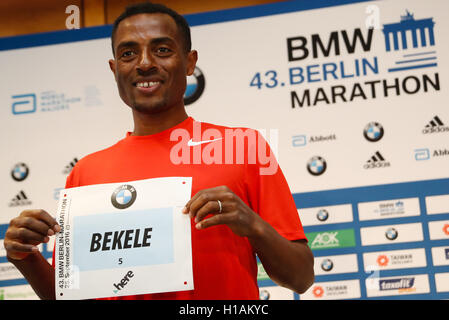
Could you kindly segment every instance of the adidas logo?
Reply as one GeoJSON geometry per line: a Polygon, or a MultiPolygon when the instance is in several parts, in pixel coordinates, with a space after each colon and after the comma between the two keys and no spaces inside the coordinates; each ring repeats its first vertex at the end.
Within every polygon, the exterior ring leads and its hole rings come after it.
{"type": "Polygon", "coordinates": [[[427,134],[443,132],[449,132],[449,127],[444,125],[443,121],[437,116],[435,116],[425,127],[422,132],[423,134],[427,134]]]}
{"type": "Polygon", "coordinates": [[[13,207],[22,206],[31,205],[32,203],[28,198],[23,190],[21,190],[11,201],[9,204],[9,207],[13,207]]]}
{"type": "Polygon", "coordinates": [[[70,174],[71,171],[78,161],[78,159],[77,158],[73,158],[73,160],[67,165],[65,167],[63,171],[63,174],[70,174]]]}
{"type": "Polygon", "coordinates": [[[368,160],[364,166],[365,169],[371,169],[378,168],[389,167],[390,166],[390,162],[386,161],[385,159],[379,151],[376,151],[374,155],[369,159],[368,160]]]}

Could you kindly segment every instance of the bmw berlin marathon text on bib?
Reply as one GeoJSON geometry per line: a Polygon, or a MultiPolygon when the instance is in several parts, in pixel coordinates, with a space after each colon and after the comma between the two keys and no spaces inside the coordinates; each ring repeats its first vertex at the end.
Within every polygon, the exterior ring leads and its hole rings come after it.
{"type": "MultiPolygon", "coordinates": [[[[192,46],[200,56],[194,74],[188,77],[184,101],[188,115],[199,121],[232,127],[250,127],[269,134],[266,138],[275,154],[291,190],[315,260],[315,283],[301,296],[277,285],[270,279],[259,260],[257,277],[261,299],[305,300],[350,299],[449,299],[449,35],[449,0],[340,0],[295,0],[185,16],[191,26],[192,46]]],[[[0,167],[3,175],[0,198],[0,299],[34,299],[38,298],[21,274],[7,259],[3,241],[9,222],[23,210],[41,208],[63,220],[64,231],[38,248],[50,264],[55,253],[57,299],[117,296],[194,288],[186,247],[178,248],[180,237],[187,236],[177,206],[188,202],[187,186],[181,185],[179,199],[168,201],[159,187],[157,197],[143,198],[145,188],[178,184],[179,180],[153,181],[130,181],[63,191],[67,176],[84,156],[117,143],[133,125],[129,109],[121,100],[107,63],[111,57],[110,38],[111,26],[0,39],[0,70],[9,80],[0,87],[2,133],[0,167]],[[87,211],[80,208],[87,203],[91,204],[87,211]]],[[[193,148],[203,148],[220,137],[212,136],[188,142],[193,148]]]]}
{"type": "Polygon", "coordinates": [[[130,182],[96,185],[61,190],[57,219],[62,228],[61,232],[56,236],[55,261],[55,282],[57,299],[84,299],[187,290],[193,289],[192,258],[189,218],[180,212],[191,195],[191,178],[158,178],[130,182]]]}

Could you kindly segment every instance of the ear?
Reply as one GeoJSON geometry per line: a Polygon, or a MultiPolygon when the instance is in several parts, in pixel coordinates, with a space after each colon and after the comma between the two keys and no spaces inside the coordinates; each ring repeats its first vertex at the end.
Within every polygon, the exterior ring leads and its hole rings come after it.
{"type": "Polygon", "coordinates": [[[187,68],[186,72],[188,76],[192,75],[195,69],[196,63],[198,59],[198,54],[196,50],[192,50],[188,53],[187,58],[187,68]]]}
{"type": "Polygon", "coordinates": [[[113,59],[111,59],[107,62],[109,62],[109,65],[110,69],[114,75],[115,80],[117,81],[116,76],[116,61],[113,59]]]}

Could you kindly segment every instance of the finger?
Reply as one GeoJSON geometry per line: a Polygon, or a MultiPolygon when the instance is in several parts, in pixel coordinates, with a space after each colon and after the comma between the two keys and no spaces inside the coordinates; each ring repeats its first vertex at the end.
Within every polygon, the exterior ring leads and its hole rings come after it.
{"type": "Polygon", "coordinates": [[[214,215],[197,223],[195,226],[198,229],[203,229],[208,228],[212,226],[226,224],[228,224],[232,222],[234,218],[234,214],[232,213],[228,213],[224,214],[214,215]]]}
{"type": "Polygon", "coordinates": [[[60,231],[61,229],[59,225],[55,219],[49,213],[44,210],[40,209],[36,209],[34,210],[27,210],[27,211],[26,215],[29,216],[33,217],[47,224],[49,228],[50,228],[56,233],[60,231]]]}
{"type": "Polygon", "coordinates": [[[203,192],[192,201],[190,205],[190,217],[194,219],[197,215],[199,210],[204,206],[210,201],[215,201],[220,198],[220,194],[216,190],[212,190],[208,189],[210,190],[203,190],[203,192]]]}
{"type": "Polygon", "coordinates": [[[14,228],[12,229],[8,229],[8,230],[5,236],[9,239],[17,240],[21,242],[22,243],[28,243],[26,244],[35,243],[49,242],[49,237],[33,231],[26,228],[14,228]]]}
{"type": "Polygon", "coordinates": [[[19,242],[13,241],[9,241],[4,244],[6,251],[9,252],[16,252],[27,253],[31,253],[39,251],[38,247],[34,245],[28,244],[24,244],[19,242]]]}
{"type": "MultiPolygon", "coordinates": [[[[218,187],[217,187],[206,189],[201,190],[196,193],[187,203],[183,209],[183,213],[189,213],[193,210],[191,208],[193,203],[197,202],[199,198],[201,198],[204,194],[208,193],[207,194],[211,193],[214,194],[222,192],[220,191],[225,191],[229,189],[225,186],[220,186],[218,187]]],[[[192,214],[191,217],[193,217],[192,214]]]]}
{"type": "MultiPolygon", "coordinates": [[[[217,200],[211,200],[206,203],[200,208],[198,210],[196,214],[195,221],[196,222],[198,222],[205,218],[208,214],[215,213],[219,213],[220,209],[220,207],[217,200]]],[[[223,213],[223,209],[222,207],[222,211],[223,213]]],[[[223,208],[223,203],[222,206],[223,208]]]]}
{"type": "Polygon", "coordinates": [[[50,236],[54,234],[54,232],[51,228],[50,230],[48,225],[40,220],[36,219],[37,218],[26,216],[28,217],[25,217],[17,218],[14,224],[17,228],[26,228],[35,232],[37,232],[43,235],[44,236],[50,236]]]}

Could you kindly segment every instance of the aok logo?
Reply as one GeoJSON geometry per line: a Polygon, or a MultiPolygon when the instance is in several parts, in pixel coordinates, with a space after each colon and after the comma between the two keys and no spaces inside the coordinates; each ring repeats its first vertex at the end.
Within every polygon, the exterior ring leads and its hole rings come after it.
{"type": "Polygon", "coordinates": [[[113,289],[113,291],[115,294],[119,292],[118,291],[122,290],[128,283],[130,280],[130,278],[134,277],[134,273],[132,271],[128,271],[124,277],[123,277],[119,283],[114,283],[113,286],[117,289],[113,289]]]}

